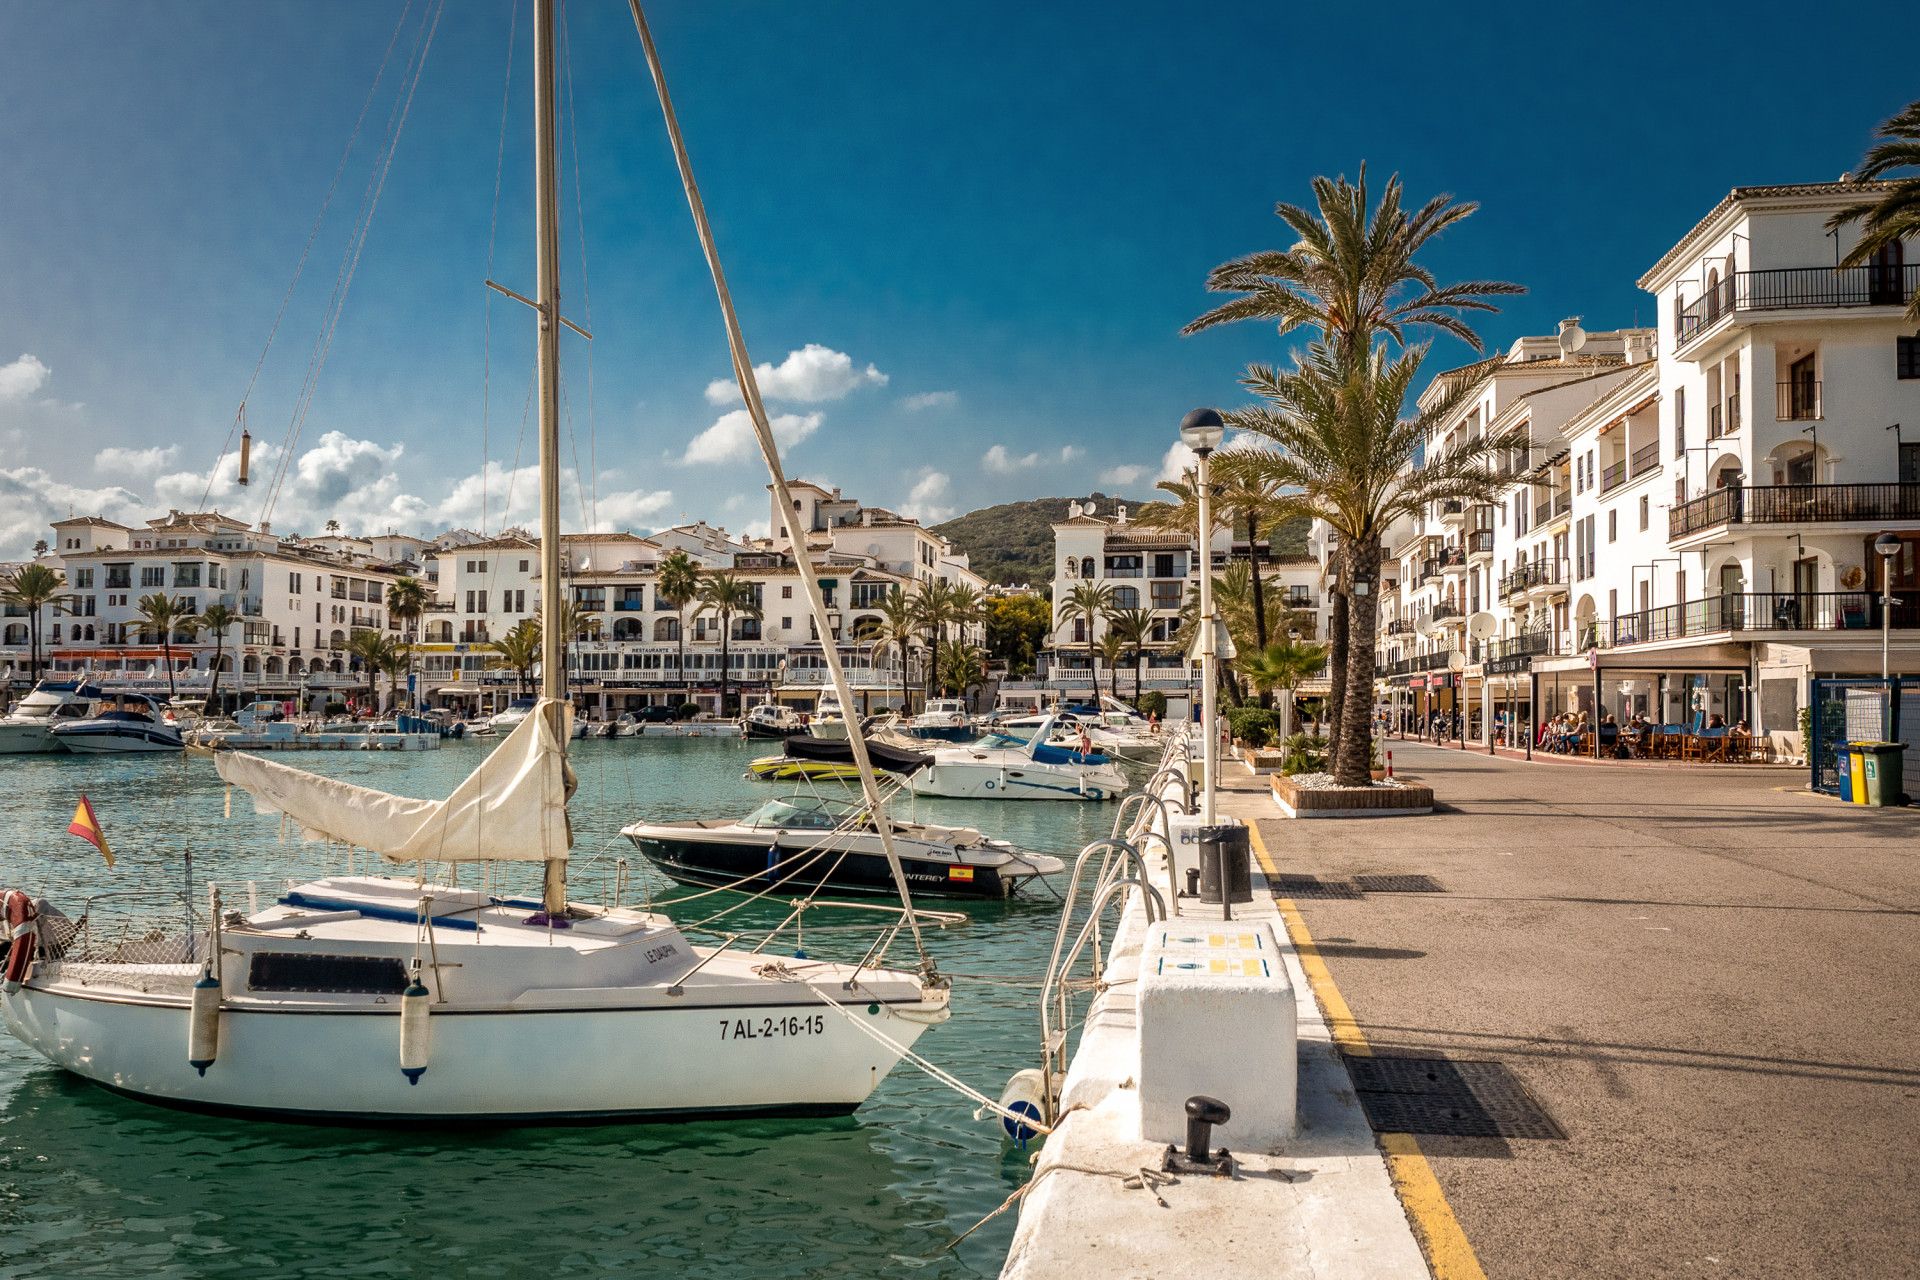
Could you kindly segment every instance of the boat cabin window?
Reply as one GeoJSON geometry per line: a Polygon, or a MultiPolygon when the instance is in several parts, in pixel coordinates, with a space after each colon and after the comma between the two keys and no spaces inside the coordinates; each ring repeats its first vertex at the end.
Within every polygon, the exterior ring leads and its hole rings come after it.
{"type": "Polygon", "coordinates": [[[832,830],[846,823],[858,807],[852,804],[823,797],[794,797],[769,800],[743,820],[743,825],[751,827],[768,827],[798,829],[832,830]]]}
{"type": "Polygon", "coordinates": [[[250,957],[248,984],[255,991],[367,994],[402,994],[408,985],[406,972],[399,958],[259,952],[250,957]]]}

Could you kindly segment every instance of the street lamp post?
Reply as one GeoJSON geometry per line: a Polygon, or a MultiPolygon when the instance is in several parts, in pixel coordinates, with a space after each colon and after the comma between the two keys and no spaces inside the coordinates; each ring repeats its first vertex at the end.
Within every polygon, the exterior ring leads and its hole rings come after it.
{"type": "Polygon", "coordinates": [[[1882,681],[1890,681],[1890,626],[1891,612],[1895,602],[1892,592],[1892,571],[1894,558],[1900,554],[1903,545],[1901,540],[1890,532],[1881,534],[1873,544],[1873,549],[1882,559],[1882,586],[1881,593],[1882,627],[1882,681]]]}
{"type": "Polygon", "coordinates": [[[1202,683],[1203,773],[1202,821],[1205,826],[1214,826],[1217,764],[1219,733],[1217,727],[1216,625],[1211,582],[1211,500],[1209,470],[1210,455],[1223,441],[1225,425],[1220,413],[1210,408],[1199,408],[1188,413],[1180,424],[1179,438],[1196,456],[1196,479],[1200,564],[1199,605],[1199,651],[1202,683]]]}

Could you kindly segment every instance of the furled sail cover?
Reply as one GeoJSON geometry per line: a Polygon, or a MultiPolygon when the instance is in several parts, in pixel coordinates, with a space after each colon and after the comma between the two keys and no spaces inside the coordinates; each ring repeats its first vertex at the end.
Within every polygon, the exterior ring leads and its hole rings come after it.
{"type": "MultiPolygon", "coordinates": [[[[565,805],[575,785],[563,751],[564,736],[556,738],[550,720],[555,701],[544,699],[445,800],[416,800],[327,778],[241,752],[221,751],[214,756],[221,778],[249,793],[263,810],[284,814],[308,835],[374,851],[393,861],[539,861],[568,858],[572,838],[565,805]]],[[[563,706],[562,734],[570,732],[571,707],[563,706]]]]}

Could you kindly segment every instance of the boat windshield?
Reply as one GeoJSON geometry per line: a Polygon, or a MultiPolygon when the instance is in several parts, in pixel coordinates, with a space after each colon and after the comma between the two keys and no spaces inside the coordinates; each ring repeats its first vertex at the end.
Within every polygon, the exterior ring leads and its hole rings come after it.
{"type": "Polygon", "coordinates": [[[1025,748],[1028,744],[1026,740],[1015,736],[999,733],[988,733],[970,745],[979,748],[990,749],[1013,748],[1025,748]]]}
{"type": "Polygon", "coordinates": [[[11,718],[17,720],[35,720],[51,718],[56,709],[56,704],[49,702],[36,703],[28,699],[15,708],[11,714],[11,718]]]}
{"type": "Polygon", "coordinates": [[[843,825],[858,810],[855,804],[824,797],[796,797],[768,801],[742,820],[742,825],[753,827],[768,827],[831,830],[843,825]]]}

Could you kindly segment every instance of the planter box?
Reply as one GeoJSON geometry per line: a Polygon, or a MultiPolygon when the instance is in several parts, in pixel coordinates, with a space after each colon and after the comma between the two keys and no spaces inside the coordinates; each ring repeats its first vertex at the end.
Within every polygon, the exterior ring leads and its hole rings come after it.
{"type": "Polygon", "coordinates": [[[1288,777],[1276,775],[1270,780],[1275,801],[1287,817],[1303,819],[1408,816],[1432,814],[1435,797],[1430,787],[1412,784],[1358,788],[1322,788],[1301,786],[1288,777]]]}
{"type": "Polygon", "coordinates": [[[1242,759],[1257,773],[1275,773],[1282,767],[1285,759],[1285,752],[1278,750],[1249,748],[1242,751],[1242,759]]]}

